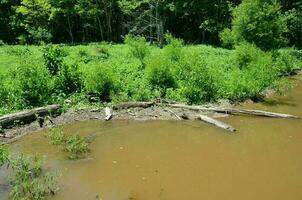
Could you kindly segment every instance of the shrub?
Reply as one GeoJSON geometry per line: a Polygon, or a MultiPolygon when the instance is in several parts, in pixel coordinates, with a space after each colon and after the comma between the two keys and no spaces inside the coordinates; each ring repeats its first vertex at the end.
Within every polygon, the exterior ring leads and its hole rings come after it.
{"type": "Polygon", "coordinates": [[[106,66],[106,64],[102,64],[104,65],[94,65],[86,72],[85,81],[84,80],[85,85],[85,89],[87,94],[91,94],[96,95],[100,98],[100,100],[106,101],[111,99],[111,95],[115,92],[116,92],[116,82],[114,74],[110,67],[106,66]]]}
{"type": "Polygon", "coordinates": [[[27,106],[38,106],[42,105],[47,102],[51,93],[52,89],[52,85],[51,80],[46,69],[40,66],[37,66],[37,64],[28,60],[24,60],[24,66],[18,66],[11,74],[13,93],[15,100],[21,100],[20,104],[27,106]]]}
{"type": "Polygon", "coordinates": [[[302,66],[302,62],[300,58],[299,60],[299,55],[296,53],[298,52],[293,49],[282,49],[276,52],[275,52],[274,56],[275,60],[275,64],[278,70],[280,75],[290,75],[294,74],[296,70],[300,69],[302,66]]]}
{"type": "Polygon", "coordinates": [[[177,85],[171,70],[171,63],[164,56],[160,55],[155,59],[150,59],[147,66],[146,71],[146,77],[148,81],[151,85],[152,87],[160,90],[163,97],[166,93],[167,88],[175,88],[176,86],[177,85]]]}
{"type": "Polygon", "coordinates": [[[238,44],[238,39],[234,34],[234,33],[231,29],[227,28],[224,29],[224,30],[220,32],[219,37],[222,42],[223,40],[223,44],[222,45],[227,48],[231,48],[235,45],[233,44],[238,44]]]}
{"type": "Polygon", "coordinates": [[[63,49],[62,47],[54,45],[48,45],[43,48],[43,56],[46,67],[51,75],[57,75],[60,69],[60,68],[63,64],[64,57],[68,56],[67,55],[67,54],[63,49]]]}
{"type": "Polygon", "coordinates": [[[127,35],[125,38],[125,44],[127,44],[130,48],[132,54],[135,58],[139,59],[143,66],[144,68],[144,60],[149,51],[148,49],[148,45],[147,45],[145,37],[139,36],[127,35]]]}
{"type": "Polygon", "coordinates": [[[188,75],[188,79],[182,82],[182,86],[180,91],[185,98],[189,104],[194,104],[206,102],[215,101],[217,97],[217,90],[216,83],[211,73],[207,67],[205,66],[199,66],[201,65],[193,67],[192,65],[191,71],[188,75]]]}
{"type": "Polygon", "coordinates": [[[249,65],[253,65],[262,64],[264,64],[260,62],[264,60],[269,60],[271,59],[271,55],[268,53],[266,53],[261,50],[255,46],[255,45],[244,42],[236,46],[235,49],[234,53],[233,53],[235,64],[238,68],[243,69],[247,68],[249,65]]]}
{"type": "Polygon", "coordinates": [[[174,38],[171,34],[166,34],[165,37],[168,44],[164,47],[165,55],[173,61],[179,61],[182,54],[183,40],[174,38]]]}
{"type": "Polygon", "coordinates": [[[81,91],[83,87],[82,75],[79,70],[78,67],[78,65],[74,64],[70,66],[69,66],[66,64],[62,64],[55,80],[55,86],[54,86],[58,93],[63,93],[66,95],[68,95],[77,92],[81,92],[81,91]]]}
{"type": "Polygon", "coordinates": [[[225,30],[221,35],[222,38],[227,46],[232,40],[235,42],[248,41],[246,42],[255,43],[259,47],[264,50],[276,49],[283,46],[287,43],[287,39],[285,38],[285,34],[288,30],[287,29],[287,20],[286,16],[281,13],[281,8],[279,0],[243,0],[240,5],[233,9],[232,13],[233,17],[232,22],[232,32],[225,30]],[[231,35],[227,36],[228,32],[231,35]]]}

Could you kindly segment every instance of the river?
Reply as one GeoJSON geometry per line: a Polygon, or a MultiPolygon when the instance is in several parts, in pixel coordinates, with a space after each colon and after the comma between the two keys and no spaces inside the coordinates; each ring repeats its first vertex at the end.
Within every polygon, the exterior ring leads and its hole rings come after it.
{"type": "MultiPolygon", "coordinates": [[[[48,140],[43,136],[45,131],[29,135],[12,146],[13,151],[21,151],[27,154],[37,154],[43,157],[48,168],[61,171],[62,175],[59,180],[61,189],[53,200],[93,200],[97,199],[108,200],[241,200],[302,200],[302,121],[289,119],[275,119],[259,117],[239,116],[233,116],[222,120],[238,129],[238,133],[231,135],[224,131],[198,121],[189,122],[165,121],[149,121],[145,122],[125,121],[115,121],[107,122],[93,121],[81,122],[64,126],[64,130],[68,133],[78,133],[82,135],[94,135],[95,138],[91,145],[92,152],[86,160],[72,161],[66,159],[66,154],[56,147],[49,144],[48,140]]],[[[273,96],[260,103],[243,105],[241,107],[266,110],[302,116],[302,76],[292,78],[296,86],[284,96],[273,96]]]]}

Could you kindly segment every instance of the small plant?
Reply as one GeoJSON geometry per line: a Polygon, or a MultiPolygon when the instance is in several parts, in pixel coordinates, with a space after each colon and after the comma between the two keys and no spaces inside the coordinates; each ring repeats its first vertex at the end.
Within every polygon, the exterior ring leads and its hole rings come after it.
{"type": "Polygon", "coordinates": [[[7,163],[8,163],[9,159],[9,153],[7,145],[1,144],[0,145],[0,167],[7,163]]]}
{"type": "Polygon", "coordinates": [[[57,75],[60,69],[60,68],[63,64],[63,60],[67,55],[67,54],[63,49],[62,47],[53,45],[48,45],[43,48],[43,56],[46,67],[51,75],[57,75]]]}
{"type": "Polygon", "coordinates": [[[0,144],[0,167],[4,165],[11,169],[9,177],[8,177],[11,188],[9,196],[11,200],[41,200],[45,199],[50,196],[55,195],[58,189],[57,184],[58,186],[57,179],[58,173],[44,172],[41,160],[36,157],[29,157],[22,154],[17,156],[10,156],[8,148],[6,145],[0,144]]]}
{"type": "Polygon", "coordinates": [[[89,149],[89,145],[86,139],[78,135],[69,135],[71,136],[66,135],[62,129],[63,128],[54,128],[56,129],[52,129],[48,137],[53,145],[57,145],[62,147],[64,151],[68,152],[68,158],[72,160],[85,158],[85,157],[90,150],[89,149]]]}
{"type": "Polygon", "coordinates": [[[15,200],[41,200],[46,199],[46,197],[54,195],[58,189],[56,179],[57,175],[53,173],[44,173],[42,167],[42,162],[36,157],[27,157],[21,154],[21,155],[14,159],[15,160],[10,160],[9,164],[13,171],[12,175],[9,178],[10,184],[12,187],[10,194],[10,199],[15,200]]]}
{"type": "Polygon", "coordinates": [[[170,58],[173,61],[179,61],[181,57],[182,53],[182,49],[184,41],[183,40],[174,38],[171,34],[166,34],[165,37],[168,44],[164,47],[164,49],[166,56],[170,58]]]}
{"type": "Polygon", "coordinates": [[[144,60],[149,51],[148,48],[145,37],[139,36],[127,35],[125,38],[125,44],[127,44],[130,48],[132,54],[135,58],[139,59],[143,66],[145,65],[144,60]]]}
{"type": "Polygon", "coordinates": [[[102,65],[102,66],[97,65],[95,66],[91,66],[91,69],[87,72],[84,83],[85,83],[85,89],[87,94],[90,95],[94,96],[98,98],[102,101],[109,101],[111,100],[111,96],[116,90],[116,84],[115,75],[110,67],[106,65],[102,65]]]}
{"type": "Polygon", "coordinates": [[[62,64],[55,80],[55,90],[59,93],[63,93],[66,95],[73,94],[71,93],[81,92],[81,91],[83,87],[82,75],[78,68],[78,65],[74,64],[70,66],[66,65],[67,64],[62,64]]]}
{"type": "Polygon", "coordinates": [[[162,56],[156,59],[152,59],[148,64],[146,70],[146,76],[149,83],[156,89],[160,89],[163,97],[164,96],[165,96],[167,88],[175,88],[177,84],[175,79],[172,73],[170,65],[170,61],[165,58],[165,57],[162,56]]]}

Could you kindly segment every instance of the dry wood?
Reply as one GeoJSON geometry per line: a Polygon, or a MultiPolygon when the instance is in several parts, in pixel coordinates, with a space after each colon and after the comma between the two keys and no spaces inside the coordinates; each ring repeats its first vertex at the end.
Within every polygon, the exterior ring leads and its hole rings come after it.
{"type": "Polygon", "coordinates": [[[229,125],[223,122],[217,120],[213,118],[203,115],[200,114],[198,119],[200,119],[202,121],[206,122],[215,126],[226,130],[232,132],[236,132],[236,129],[229,125]]]}
{"type": "Polygon", "coordinates": [[[178,120],[182,120],[182,118],[174,112],[172,110],[168,109],[163,109],[166,111],[170,113],[175,116],[178,120]]]}
{"type": "Polygon", "coordinates": [[[192,106],[177,104],[168,104],[169,107],[180,108],[192,110],[208,112],[213,112],[229,114],[240,114],[253,115],[266,117],[279,118],[294,118],[298,119],[299,117],[288,114],[277,113],[264,111],[258,110],[241,109],[233,108],[209,108],[198,106],[192,106]]]}
{"type": "Polygon", "coordinates": [[[148,108],[156,104],[153,102],[123,102],[125,103],[121,103],[114,106],[113,107],[114,110],[124,109],[135,108],[148,108]]]}
{"type": "Polygon", "coordinates": [[[106,107],[105,110],[105,116],[106,114],[105,120],[108,121],[111,119],[113,114],[112,113],[110,108],[108,107],[106,107]]]}
{"type": "Polygon", "coordinates": [[[1,118],[0,116],[0,126],[3,128],[5,128],[12,125],[16,122],[18,122],[29,123],[36,120],[38,116],[39,117],[42,117],[48,115],[52,113],[55,113],[59,111],[60,107],[59,105],[51,105],[49,106],[37,108],[27,111],[20,112],[12,114],[2,116],[1,118]]]}

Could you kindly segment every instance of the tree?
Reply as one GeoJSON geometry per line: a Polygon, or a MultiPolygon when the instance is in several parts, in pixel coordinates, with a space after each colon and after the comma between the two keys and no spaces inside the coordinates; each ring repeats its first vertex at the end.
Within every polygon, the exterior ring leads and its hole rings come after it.
{"type": "Polygon", "coordinates": [[[256,44],[259,47],[264,50],[274,49],[285,46],[288,41],[285,36],[288,31],[287,26],[287,17],[281,13],[281,6],[278,0],[244,0],[240,5],[233,9],[232,14],[233,17],[232,22],[232,29],[225,29],[221,35],[222,39],[225,43],[230,42],[234,44],[239,43],[245,41],[256,44]]]}
{"type": "Polygon", "coordinates": [[[20,6],[16,7],[16,14],[14,22],[14,26],[18,26],[19,28],[24,29],[27,34],[24,35],[26,41],[30,43],[39,43],[43,41],[46,42],[50,42],[52,36],[51,33],[50,26],[51,6],[47,0],[22,0],[20,6]]]}

